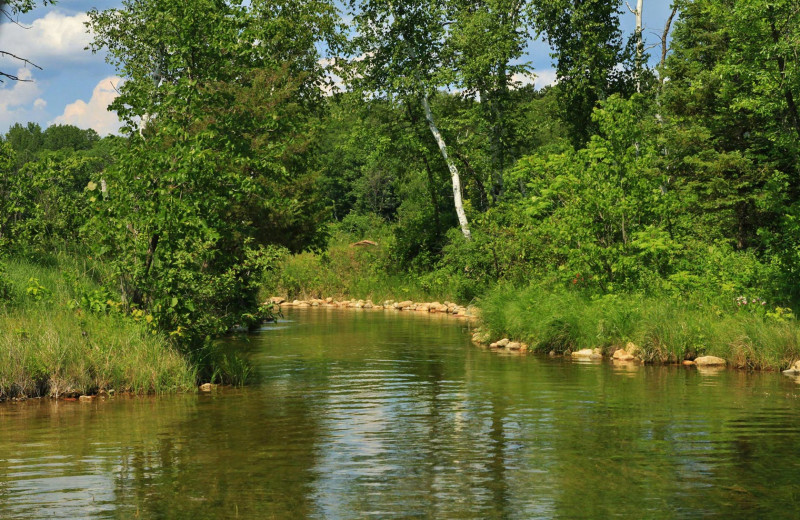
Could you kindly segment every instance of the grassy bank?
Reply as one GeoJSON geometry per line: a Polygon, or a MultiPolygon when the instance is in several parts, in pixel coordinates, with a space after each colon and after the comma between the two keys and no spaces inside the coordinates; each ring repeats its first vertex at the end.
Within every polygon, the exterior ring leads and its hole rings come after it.
{"type": "Polygon", "coordinates": [[[68,258],[51,259],[44,265],[18,260],[6,261],[6,279],[11,285],[11,297],[0,304],[0,398],[91,394],[101,391],[144,393],[163,392],[192,389],[195,384],[195,369],[161,336],[150,332],[144,322],[139,323],[113,312],[108,306],[106,293],[92,279],[97,272],[68,258]]]}
{"type": "Polygon", "coordinates": [[[730,365],[742,368],[776,370],[785,368],[800,357],[800,330],[795,319],[784,311],[768,310],[758,301],[739,306],[734,302],[717,305],[690,304],[666,298],[657,298],[638,295],[612,295],[594,300],[574,291],[545,290],[538,287],[517,288],[500,285],[488,293],[479,304],[484,327],[492,338],[508,337],[528,343],[535,352],[562,351],[600,347],[607,355],[631,342],[640,347],[643,361],[659,363],[673,362],[705,355],[712,355],[726,359],[730,365]]]}
{"type": "Polygon", "coordinates": [[[306,252],[284,257],[275,270],[265,279],[261,293],[262,301],[271,296],[282,296],[289,300],[332,297],[336,299],[369,299],[375,302],[388,300],[441,301],[453,301],[466,304],[475,296],[476,290],[466,281],[440,270],[399,270],[395,261],[395,239],[388,230],[388,226],[377,225],[358,231],[347,230],[340,226],[334,227],[328,247],[324,252],[306,252]],[[371,242],[359,245],[365,240],[371,242]]]}

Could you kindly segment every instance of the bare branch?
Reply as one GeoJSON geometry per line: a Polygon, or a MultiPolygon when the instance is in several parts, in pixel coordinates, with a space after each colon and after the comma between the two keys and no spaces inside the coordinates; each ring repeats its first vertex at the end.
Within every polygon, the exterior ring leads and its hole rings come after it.
{"type": "Polygon", "coordinates": [[[119,95],[121,95],[121,93],[114,84],[114,83],[110,81],[111,82],[109,82],[113,90],[119,95]]]}
{"type": "Polygon", "coordinates": [[[0,56],[8,56],[18,60],[24,63],[32,66],[40,70],[44,70],[39,66],[29,60],[25,58],[20,57],[12,53],[5,51],[0,50],[0,56]]]}
{"type": "Polygon", "coordinates": [[[667,53],[669,48],[667,42],[669,31],[674,17],[677,11],[678,7],[673,7],[670,15],[667,20],[665,25],[664,30],[661,36],[661,43],[662,49],[661,58],[660,62],[659,67],[663,67],[665,62],[667,53]]]}
{"type": "MultiPolygon", "coordinates": [[[[32,80],[28,79],[22,79],[12,74],[7,73],[0,71],[0,77],[4,77],[9,79],[13,81],[22,82],[32,82],[32,80]]],[[[0,78],[0,83],[5,83],[5,81],[1,79],[0,78]]]]}
{"type": "Polygon", "coordinates": [[[26,26],[20,23],[19,22],[18,20],[11,16],[11,14],[3,8],[0,8],[0,14],[1,14],[7,18],[11,23],[23,29],[24,29],[28,30],[32,28],[31,26],[26,26]]]}

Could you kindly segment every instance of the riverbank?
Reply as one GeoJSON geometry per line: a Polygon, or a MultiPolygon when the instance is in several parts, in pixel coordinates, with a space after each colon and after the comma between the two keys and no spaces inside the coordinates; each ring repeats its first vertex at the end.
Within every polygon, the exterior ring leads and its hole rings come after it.
{"type": "Polygon", "coordinates": [[[481,329],[474,339],[492,348],[504,349],[503,340],[527,344],[531,352],[585,358],[610,358],[618,361],[660,364],[692,364],[730,367],[753,370],[800,370],[800,328],[789,310],[779,308],[770,310],[757,299],[748,299],[746,303],[733,303],[727,308],[638,295],[611,295],[601,298],[591,299],[575,291],[547,291],[535,286],[524,288],[499,286],[480,300],[481,329]]]}
{"type": "Polygon", "coordinates": [[[779,370],[800,375],[800,330],[794,317],[750,313],[745,309],[734,313],[717,308],[708,309],[667,299],[658,299],[632,295],[626,297],[612,296],[594,300],[573,292],[546,292],[539,288],[498,287],[480,300],[480,304],[465,306],[450,302],[415,302],[411,300],[374,302],[369,299],[336,299],[332,297],[288,301],[282,297],[272,297],[264,304],[283,307],[304,308],[322,307],[358,310],[385,310],[438,313],[471,320],[476,326],[472,336],[473,342],[482,347],[514,354],[534,353],[583,359],[610,359],[617,363],[676,364],[774,371],[779,370]]]}
{"type": "Polygon", "coordinates": [[[196,383],[196,370],[162,335],[153,333],[147,326],[144,318],[139,322],[113,311],[113,300],[100,286],[93,282],[91,270],[66,258],[58,258],[45,266],[22,260],[8,260],[5,278],[11,292],[0,304],[0,400],[39,397],[72,397],[127,393],[142,394],[193,390],[196,383]]]}

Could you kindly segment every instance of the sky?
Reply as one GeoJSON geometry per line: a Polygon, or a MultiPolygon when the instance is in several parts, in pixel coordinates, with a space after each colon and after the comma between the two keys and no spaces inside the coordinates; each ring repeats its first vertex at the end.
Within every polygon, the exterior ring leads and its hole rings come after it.
{"type": "MultiPolygon", "coordinates": [[[[59,0],[56,4],[37,8],[19,18],[21,27],[7,22],[0,24],[0,49],[24,57],[42,68],[41,70],[0,55],[0,70],[33,81],[27,82],[15,82],[7,80],[0,85],[0,133],[4,134],[14,123],[36,122],[44,128],[52,124],[71,124],[83,128],[92,128],[102,135],[118,132],[119,125],[116,115],[106,109],[116,95],[116,88],[121,80],[114,68],[106,63],[103,53],[94,54],[85,49],[92,39],[84,24],[88,19],[87,12],[94,8],[100,10],[121,7],[120,0],[59,0]]],[[[556,79],[549,48],[544,42],[532,40],[523,61],[529,61],[537,76],[534,80],[537,86],[548,85],[556,79]]],[[[656,44],[670,11],[670,0],[644,0],[644,35],[648,44],[656,44]]],[[[634,16],[623,6],[623,30],[633,32],[635,21],[634,16]]],[[[654,48],[651,52],[651,61],[655,61],[660,51],[654,48]]]]}

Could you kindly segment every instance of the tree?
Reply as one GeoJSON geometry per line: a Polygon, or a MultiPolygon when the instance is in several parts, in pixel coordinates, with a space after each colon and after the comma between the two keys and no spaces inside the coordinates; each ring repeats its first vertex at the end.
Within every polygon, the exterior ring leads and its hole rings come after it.
{"type": "Polygon", "coordinates": [[[590,135],[596,133],[597,127],[591,116],[596,104],[617,92],[628,96],[632,91],[630,68],[630,48],[625,45],[619,23],[619,2],[608,0],[546,0],[536,2],[536,24],[553,49],[553,56],[556,60],[558,87],[564,120],[569,126],[573,142],[578,148],[586,143],[590,135]]]}
{"type": "Polygon", "coordinates": [[[127,308],[149,310],[160,329],[186,337],[190,344],[252,318],[258,284],[274,255],[268,247],[278,234],[287,243],[299,248],[317,236],[316,215],[299,196],[308,187],[303,172],[311,136],[312,111],[319,100],[323,74],[318,64],[314,31],[334,24],[329,4],[256,1],[244,8],[240,3],[217,0],[193,0],[178,3],[166,0],[129,0],[122,9],[90,13],[90,25],[95,35],[93,50],[108,49],[109,59],[127,77],[113,106],[126,123],[129,138],[116,163],[86,188],[92,192],[95,216],[88,227],[99,254],[115,269],[127,308]]]}
{"type": "Polygon", "coordinates": [[[16,166],[18,167],[27,162],[35,159],[42,147],[44,139],[42,130],[39,124],[30,122],[25,127],[20,123],[13,124],[5,135],[6,140],[14,150],[16,157],[16,166]]]}
{"type": "Polygon", "coordinates": [[[73,125],[57,125],[48,126],[42,134],[43,140],[42,147],[47,150],[58,150],[69,149],[74,151],[91,149],[96,142],[100,139],[96,131],[92,129],[81,129],[73,125]]]}
{"type": "Polygon", "coordinates": [[[709,0],[705,2],[678,2],[681,12],[673,34],[672,53],[666,60],[662,101],[672,114],[672,123],[685,136],[671,147],[672,155],[683,160],[685,165],[674,164],[678,180],[703,186],[704,204],[717,226],[725,226],[737,249],[751,249],[777,263],[785,277],[783,285],[794,299],[800,297],[795,280],[800,272],[800,228],[797,224],[800,211],[800,133],[798,125],[797,100],[800,95],[800,68],[797,61],[800,15],[795,2],[786,0],[748,2],[744,1],[709,0]],[[698,178],[693,162],[702,165],[703,176],[698,178]]]}
{"type": "Polygon", "coordinates": [[[9,239],[9,230],[13,221],[13,216],[16,210],[16,205],[14,202],[14,167],[16,162],[16,158],[14,150],[10,143],[6,140],[0,140],[0,246],[5,245],[9,239]]]}
{"type": "Polygon", "coordinates": [[[445,4],[436,0],[423,0],[395,3],[384,0],[351,0],[357,32],[345,48],[346,52],[355,59],[351,62],[348,78],[349,84],[367,95],[387,94],[400,97],[404,103],[419,103],[430,131],[448,168],[451,178],[454,206],[463,235],[469,240],[470,230],[463,204],[460,174],[436,121],[430,103],[431,94],[439,87],[449,84],[452,78],[444,66],[445,4]]]}
{"type": "Polygon", "coordinates": [[[522,55],[527,44],[531,10],[524,0],[459,0],[451,2],[450,8],[453,24],[448,33],[447,43],[452,61],[449,65],[452,69],[458,86],[464,89],[464,94],[478,100],[475,106],[481,113],[482,130],[490,136],[491,199],[496,204],[501,198],[504,190],[503,171],[513,160],[509,153],[516,129],[512,127],[509,115],[511,99],[509,89],[516,75],[527,74],[530,70],[527,64],[516,63],[522,55]]]}

